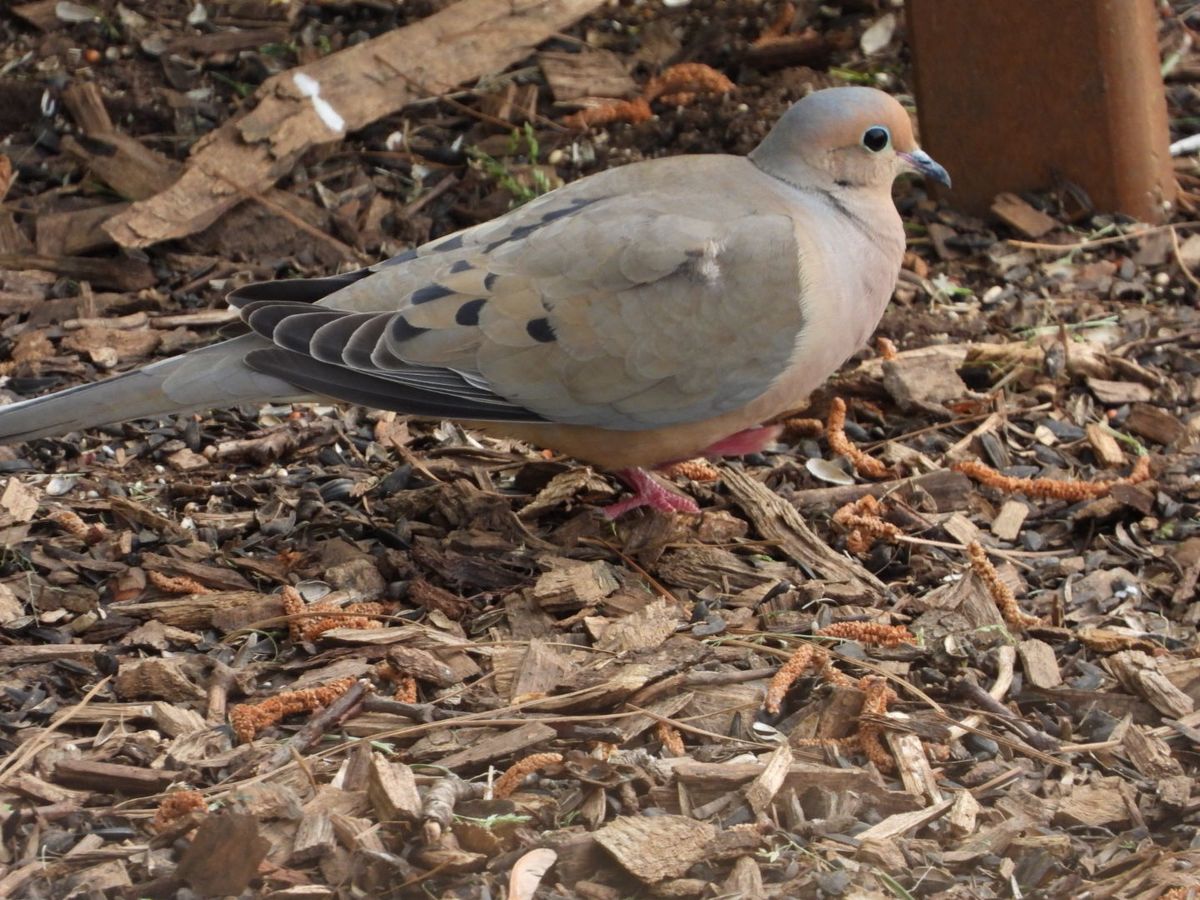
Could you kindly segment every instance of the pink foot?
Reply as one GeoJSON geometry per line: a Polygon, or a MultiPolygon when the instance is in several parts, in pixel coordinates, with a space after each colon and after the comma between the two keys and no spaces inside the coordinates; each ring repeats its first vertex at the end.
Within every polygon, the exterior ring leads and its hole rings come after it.
{"type": "Polygon", "coordinates": [[[776,440],[783,430],[782,426],[772,425],[744,430],[733,434],[709,446],[700,455],[710,458],[728,456],[741,456],[759,452],[776,440]]]}
{"type": "Polygon", "coordinates": [[[645,470],[638,468],[629,468],[618,471],[617,475],[631,487],[634,492],[633,496],[602,508],[602,513],[610,520],[614,520],[626,512],[642,506],[648,506],[663,512],[675,512],[698,513],[700,509],[693,500],[669,490],[658,482],[645,470]]]}

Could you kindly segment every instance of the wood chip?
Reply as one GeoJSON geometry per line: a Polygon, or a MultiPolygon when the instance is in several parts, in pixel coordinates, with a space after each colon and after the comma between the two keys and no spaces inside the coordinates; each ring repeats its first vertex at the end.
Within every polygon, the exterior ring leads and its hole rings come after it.
{"type": "Polygon", "coordinates": [[[1097,782],[1077,786],[1059,804],[1052,819],[1056,825],[1103,827],[1123,824],[1129,821],[1129,812],[1120,788],[1120,778],[1101,778],[1097,782]]]}
{"type": "Polygon", "coordinates": [[[181,773],[99,761],[71,758],[62,758],[55,764],[53,776],[54,781],[67,787],[107,794],[116,792],[138,796],[160,793],[181,777],[181,773]]]}
{"type": "Polygon", "coordinates": [[[1153,394],[1150,388],[1141,383],[1125,381],[1117,381],[1093,377],[1089,377],[1085,380],[1089,388],[1099,401],[1105,405],[1118,406],[1128,403],[1147,402],[1152,399],[1153,394]]]}
{"type": "MultiPolygon", "coordinates": [[[[937,778],[931,767],[921,740],[916,734],[905,731],[886,729],[884,736],[896,762],[899,775],[907,791],[917,797],[926,797],[931,801],[937,803],[943,801],[943,795],[937,784],[937,778]]],[[[891,712],[886,714],[887,718],[902,721],[908,718],[906,714],[891,712]]]]}
{"type": "Polygon", "coordinates": [[[1178,418],[1160,407],[1144,403],[1136,403],[1131,409],[1124,426],[1136,434],[1153,442],[1166,446],[1172,445],[1186,433],[1186,427],[1178,418]]]}
{"type": "Polygon", "coordinates": [[[637,86],[620,56],[607,50],[588,48],[582,52],[574,53],[552,51],[540,52],[536,58],[557,103],[568,102],[584,97],[629,98],[637,93],[637,86]]]}
{"type": "Polygon", "coordinates": [[[545,724],[533,721],[516,728],[478,742],[464,749],[438,759],[436,765],[456,771],[465,769],[470,770],[506,758],[520,755],[534,747],[552,740],[557,736],[557,731],[545,724]]]}
{"type": "Polygon", "coordinates": [[[714,826],[684,816],[664,815],[652,817],[621,816],[594,833],[596,842],[611,854],[619,866],[646,884],[653,884],[683,875],[696,863],[706,857],[709,845],[717,834],[714,826]]]}
{"type": "Polygon", "coordinates": [[[875,841],[888,842],[924,826],[945,814],[954,804],[954,799],[946,799],[922,809],[892,815],[856,835],[857,839],[864,842],[875,841]]]}
{"type": "Polygon", "coordinates": [[[1156,658],[1142,651],[1127,650],[1111,655],[1105,662],[1110,671],[1117,677],[1125,688],[1140,695],[1165,716],[1179,718],[1192,712],[1194,707],[1194,700],[1178,688],[1160,671],[1156,658]]]}
{"type": "Polygon", "coordinates": [[[660,646],[685,620],[683,612],[677,602],[660,597],[638,611],[610,623],[596,644],[597,649],[619,653],[660,646]]]}
{"type": "Polygon", "coordinates": [[[954,833],[961,837],[967,836],[975,832],[977,821],[977,817],[981,807],[970,791],[962,790],[955,795],[953,805],[947,817],[947,822],[954,833]]]}
{"type": "Polygon", "coordinates": [[[1125,454],[1120,445],[1112,434],[1105,426],[1098,423],[1088,423],[1086,430],[1087,439],[1099,463],[1108,468],[1123,466],[1126,462],[1125,454]]]}
{"type": "Polygon", "coordinates": [[[942,523],[943,529],[953,538],[965,546],[975,542],[981,542],[982,531],[962,513],[954,513],[942,523]]]}
{"type": "Polygon", "coordinates": [[[746,788],[746,799],[755,814],[760,816],[767,810],[787,778],[794,757],[789,744],[783,743],[768,757],[762,771],[746,788]]]}
{"type": "Polygon", "coordinates": [[[1016,500],[1008,500],[1003,505],[993,520],[989,528],[990,532],[998,539],[1008,542],[1014,542],[1019,535],[1023,524],[1029,513],[1029,509],[1026,504],[1016,500]]]}
{"type": "Polygon", "coordinates": [[[1184,774],[1182,765],[1173,755],[1169,744],[1164,740],[1152,734],[1149,729],[1136,725],[1131,725],[1126,731],[1122,741],[1123,750],[1137,771],[1148,778],[1155,780],[1171,776],[1184,774]]]}
{"type": "Polygon", "coordinates": [[[378,753],[372,753],[368,783],[368,796],[380,822],[389,823],[400,821],[418,822],[422,815],[422,803],[412,769],[403,763],[389,761],[378,753]]]}
{"type": "Polygon", "coordinates": [[[210,816],[202,823],[180,861],[175,874],[200,894],[206,896],[240,895],[258,873],[259,865],[272,844],[259,833],[259,826],[254,816],[238,813],[226,812],[210,816]]]}
{"type": "Polygon", "coordinates": [[[843,581],[875,600],[883,602],[888,595],[887,589],[880,580],[858,562],[836,553],[807,524],[792,505],[746,473],[736,468],[727,468],[724,473],[724,484],[764,538],[775,543],[795,561],[807,566],[828,581],[843,581]]]}
{"type": "Polygon", "coordinates": [[[992,213],[1025,237],[1034,241],[1061,225],[1058,221],[1033,207],[1014,193],[1004,192],[996,195],[991,207],[992,213]]]}
{"type": "Polygon", "coordinates": [[[1037,639],[1028,639],[1020,642],[1017,648],[1027,682],[1039,688],[1053,688],[1062,684],[1062,678],[1053,648],[1045,642],[1037,639]]]}

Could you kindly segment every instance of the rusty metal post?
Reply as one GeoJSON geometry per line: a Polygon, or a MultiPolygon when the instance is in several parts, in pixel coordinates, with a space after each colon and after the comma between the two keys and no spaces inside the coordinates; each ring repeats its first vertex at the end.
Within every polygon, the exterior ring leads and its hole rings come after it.
{"type": "Polygon", "coordinates": [[[946,197],[952,206],[978,215],[986,212],[998,192],[1046,189],[1060,176],[1085,189],[1097,211],[1120,212],[1145,221],[1160,222],[1176,191],[1170,157],[1166,101],[1161,79],[1156,35],[1157,15],[1154,0],[906,0],[909,39],[915,58],[917,103],[923,146],[951,172],[955,188],[946,197]]]}

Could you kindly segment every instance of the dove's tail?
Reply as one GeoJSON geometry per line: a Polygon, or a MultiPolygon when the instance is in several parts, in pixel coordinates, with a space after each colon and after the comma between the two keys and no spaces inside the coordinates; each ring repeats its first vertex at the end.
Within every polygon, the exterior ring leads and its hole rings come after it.
{"type": "Polygon", "coordinates": [[[246,352],[264,343],[251,335],[223,342],[94,383],[77,386],[53,394],[0,406],[0,445],[18,443],[40,437],[57,436],[87,428],[138,419],[233,406],[246,402],[282,401],[309,399],[294,387],[281,379],[255,372],[242,362],[246,352]]]}

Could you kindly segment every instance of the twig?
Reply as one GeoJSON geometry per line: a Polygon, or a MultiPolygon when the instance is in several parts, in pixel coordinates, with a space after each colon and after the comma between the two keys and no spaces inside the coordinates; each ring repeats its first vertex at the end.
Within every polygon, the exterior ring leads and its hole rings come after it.
{"type": "Polygon", "coordinates": [[[34,757],[49,745],[54,734],[60,730],[76,715],[82,711],[101,690],[105,688],[111,679],[111,676],[106,676],[99,681],[72,707],[63,715],[44,728],[34,737],[22,745],[18,751],[11,754],[0,766],[0,784],[3,784],[7,776],[11,773],[19,771],[34,757]]]}
{"type": "Polygon", "coordinates": [[[1200,280],[1195,276],[1184,262],[1181,256],[1181,249],[1176,228],[1172,227],[1169,231],[1171,237],[1174,257],[1186,280],[1195,288],[1200,292],[1200,280]]]}
{"type": "Polygon", "coordinates": [[[241,195],[258,203],[315,239],[332,247],[345,258],[354,259],[361,263],[372,263],[374,259],[303,220],[293,212],[254,189],[239,183],[225,174],[214,170],[201,164],[200,169],[205,175],[223,182],[232,187],[241,195]]]}
{"type": "Polygon", "coordinates": [[[1060,749],[1060,741],[1043,731],[1035,728],[1016,716],[1001,702],[968,678],[958,678],[953,686],[965,698],[1008,724],[1036,749],[1053,752],[1060,749]]]}
{"type": "MultiPolygon", "coordinates": [[[[997,650],[997,676],[987,694],[997,702],[1007,695],[1013,681],[1016,652],[1015,648],[1010,645],[1002,645],[997,650]]],[[[956,740],[977,729],[982,719],[982,715],[972,714],[958,724],[951,726],[949,740],[956,740]]]]}
{"type": "Polygon", "coordinates": [[[1200,228],[1200,221],[1191,221],[1144,228],[1136,232],[1104,238],[1089,239],[1069,244],[1057,244],[1026,241],[1011,239],[1005,242],[1009,245],[1024,249],[1064,252],[1102,246],[1134,240],[1166,230],[1173,230],[1177,228],[1200,228]]]}

